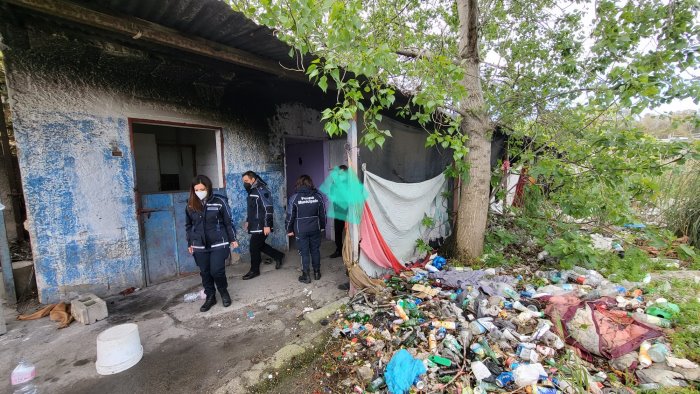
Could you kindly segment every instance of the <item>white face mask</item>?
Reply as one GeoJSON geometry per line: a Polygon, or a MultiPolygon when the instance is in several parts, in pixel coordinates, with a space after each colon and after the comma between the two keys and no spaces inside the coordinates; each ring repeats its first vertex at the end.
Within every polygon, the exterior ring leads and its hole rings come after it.
{"type": "Polygon", "coordinates": [[[195,191],[196,196],[201,200],[203,200],[207,195],[207,191],[195,191]]]}

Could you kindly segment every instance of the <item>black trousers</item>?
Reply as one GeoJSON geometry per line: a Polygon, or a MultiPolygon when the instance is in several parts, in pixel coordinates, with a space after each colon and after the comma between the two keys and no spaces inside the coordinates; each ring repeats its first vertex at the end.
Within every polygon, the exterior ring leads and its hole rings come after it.
{"type": "Polygon", "coordinates": [[[314,271],[320,271],[320,255],[321,233],[320,231],[309,234],[303,234],[296,236],[297,245],[302,263],[302,270],[306,272],[310,272],[310,265],[314,271]]]}
{"type": "Polygon", "coordinates": [[[194,259],[200,270],[200,275],[202,279],[202,283],[206,295],[211,296],[215,295],[215,287],[221,291],[227,289],[227,280],[225,272],[225,260],[230,256],[230,250],[228,246],[201,251],[196,251],[193,255],[194,259]]]}
{"type": "Polygon", "coordinates": [[[284,257],[284,253],[276,249],[265,243],[267,236],[261,233],[251,234],[249,249],[251,258],[251,272],[259,273],[261,260],[262,260],[261,253],[264,253],[276,260],[280,260],[284,257]]]}
{"type": "Polygon", "coordinates": [[[345,221],[337,219],[334,219],[334,235],[336,247],[336,251],[342,252],[344,238],[343,237],[343,233],[345,226],[345,221]]]}

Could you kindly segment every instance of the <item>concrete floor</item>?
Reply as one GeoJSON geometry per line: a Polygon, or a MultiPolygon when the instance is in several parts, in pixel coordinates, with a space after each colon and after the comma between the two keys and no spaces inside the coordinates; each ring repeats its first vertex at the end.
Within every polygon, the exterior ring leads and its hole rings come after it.
{"type": "Polygon", "coordinates": [[[336,287],[346,280],[342,259],[327,259],[335,247],[331,241],[322,245],[322,279],[307,285],[297,282],[300,259],[295,249],[290,250],[282,270],[275,270],[273,265],[262,265],[262,276],[243,282],[240,277],[248,271],[250,264],[240,261],[228,267],[229,288],[234,304],[224,309],[220,302],[207,313],[199,313],[201,302],[183,303],[183,294],[201,288],[199,276],[193,276],[146,288],[125,297],[117,296],[108,298],[109,318],[86,327],[74,321],[67,329],[58,330],[48,317],[33,321],[16,321],[16,311],[5,308],[8,332],[0,337],[0,392],[11,392],[9,376],[22,356],[36,365],[38,389],[43,393],[201,393],[216,392],[241,393],[268,373],[265,369],[281,348],[303,344],[321,332],[319,324],[315,326],[303,320],[302,311],[305,307],[320,308],[346,295],[336,287]],[[95,369],[97,335],[109,327],[126,322],[137,322],[145,355],[137,365],[116,375],[99,376],[95,369]],[[246,317],[251,310],[254,314],[253,320],[246,317]]]}

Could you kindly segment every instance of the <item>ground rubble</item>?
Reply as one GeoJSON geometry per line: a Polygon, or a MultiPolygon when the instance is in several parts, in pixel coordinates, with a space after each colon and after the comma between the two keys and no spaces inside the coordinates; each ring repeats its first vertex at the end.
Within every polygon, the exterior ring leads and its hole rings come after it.
{"type": "Polygon", "coordinates": [[[539,271],[528,268],[471,270],[463,267],[449,267],[443,258],[434,256],[430,262],[411,266],[409,270],[385,279],[386,288],[378,294],[361,292],[352,298],[345,310],[337,314],[331,322],[332,336],[336,338],[337,348],[333,355],[337,376],[326,373],[326,381],[337,379],[337,387],[319,388],[316,392],[465,393],[516,392],[537,393],[626,393],[675,387],[697,387],[700,381],[700,368],[692,361],[675,356],[667,337],[672,331],[673,316],[679,313],[677,305],[645,292],[645,283],[612,283],[597,272],[579,267],[566,271],[539,271]]]}

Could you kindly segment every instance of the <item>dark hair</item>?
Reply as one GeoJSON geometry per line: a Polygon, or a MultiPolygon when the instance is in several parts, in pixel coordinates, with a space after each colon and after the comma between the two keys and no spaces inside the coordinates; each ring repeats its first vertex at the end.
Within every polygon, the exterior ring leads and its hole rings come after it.
{"type": "Polygon", "coordinates": [[[315,187],[312,180],[310,176],[309,176],[305,174],[303,175],[302,175],[297,179],[296,184],[295,186],[297,190],[301,188],[302,187],[307,187],[311,189],[315,189],[315,187]]]}
{"type": "Polygon", "coordinates": [[[267,185],[267,184],[258,174],[253,171],[250,171],[250,170],[243,173],[242,177],[248,176],[248,177],[252,178],[256,181],[263,185],[267,185]]]}
{"type": "Polygon", "coordinates": [[[260,178],[259,177],[255,172],[249,170],[244,173],[243,173],[242,177],[246,177],[245,176],[252,178],[256,180],[260,178]]]}
{"type": "Polygon", "coordinates": [[[190,191],[190,195],[188,201],[188,208],[197,211],[203,211],[203,206],[200,199],[197,196],[194,191],[194,187],[199,184],[203,184],[207,190],[207,197],[210,197],[212,193],[212,184],[211,179],[204,175],[198,175],[193,178],[191,184],[190,191]]]}
{"type": "Polygon", "coordinates": [[[349,168],[345,165],[340,165],[339,168],[341,170],[345,171],[349,168]]]}

